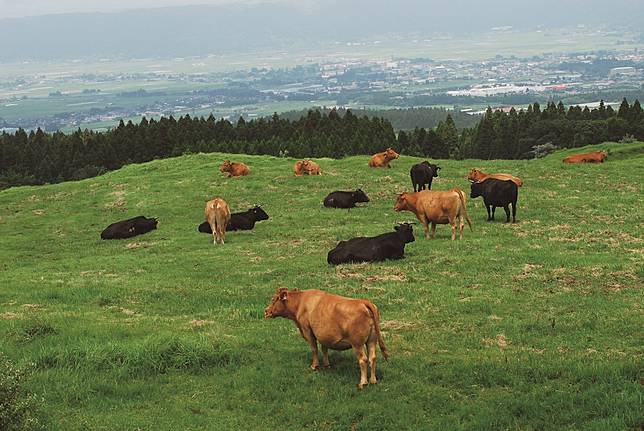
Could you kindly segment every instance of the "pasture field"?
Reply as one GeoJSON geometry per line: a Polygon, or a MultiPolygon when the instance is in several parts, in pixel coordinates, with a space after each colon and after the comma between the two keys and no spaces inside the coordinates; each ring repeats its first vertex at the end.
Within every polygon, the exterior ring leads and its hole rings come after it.
{"type": "Polygon", "coordinates": [[[603,430],[638,429],[644,424],[642,333],[644,143],[596,145],[612,151],[603,165],[563,165],[563,156],[586,149],[567,150],[535,161],[443,161],[433,189],[463,188],[469,197],[468,171],[472,166],[522,177],[516,224],[505,224],[502,208],[495,223],[488,223],[481,198],[467,201],[474,231],[465,230],[463,241],[450,242],[450,228],[439,225],[436,240],[423,239],[419,225],[403,260],[330,267],[325,255],[339,240],[391,231],[395,222],[413,220],[413,214],[393,212],[395,193],[410,190],[409,167],[420,159],[404,156],[392,162],[393,169],[367,169],[367,156],[318,160],[324,173],[321,177],[293,177],[293,159],[225,154],[197,154],[125,167],[97,178],[48,186],[14,188],[0,192],[0,351],[29,372],[24,388],[42,398],[38,413],[51,430],[81,430],[368,429],[541,430],[586,429],[603,430]],[[283,319],[263,320],[263,311],[277,287],[322,289],[347,296],[368,298],[380,307],[384,338],[391,355],[388,362],[379,354],[378,385],[357,391],[358,367],[351,352],[331,352],[331,370],[310,371],[310,350],[293,323],[283,319]],[[228,233],[224,246],[213,246],[212,237],[197,232],[206,199],[221,195],[236,212],[261,202],[272,219],[257,224],[254,231],[228,233]],[[159,230],[127,240],[100,241],[99,232],[111,222],[141,214],[160,218],[159,230]],[[329,191],[361,187],[372,199],[368,205],[347,211],[322,208],[321,201],[329,191]],[[224,157],[242,161],[252,167],[250,177],[224,179],[217,170],[224,157]]]}

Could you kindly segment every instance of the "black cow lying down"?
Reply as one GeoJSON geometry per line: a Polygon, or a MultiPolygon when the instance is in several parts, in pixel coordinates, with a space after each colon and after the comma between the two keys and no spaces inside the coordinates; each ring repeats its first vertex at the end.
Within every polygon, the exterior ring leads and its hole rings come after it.
{"type": "MultiPolygon", "coordinates": [[[[268,215],[258,204],[256,206],[246,211],[232,214],[230,220],[226,226],[226,231],[247,230],[252,230],[256,222],[269,219],[268,215]]],[[[212,234],[211,226],[206,221],[198,226],[198,231],[204,233],[212,234]]]]}
{"type": "Polygon", "coordinates": [[[158,219],[154,218],[147,218],[143,216],[138,216],[133,218],[117,222],[110,224],[107,228],[102,231],[101,236],[102,240],[113,239],[123,239],[132,237],[143,234],[156,229],[157,227],[158,219]]]}
{"type": "Polygon", "coordinates": [[[360,189],[355,190],[357,191],[335,191],[331,193],[323,200],[323,204],[325,207],[344,208],[352,208],[356,206],[355,204],[359,202],[369,202],[369,199],[365,193],[360,189]]]}
{"type": "Polygon", "coordinates": [[[369,262],[380,261],[388,259],[403,259],[405,244],[414,241],[413,230],[411,224],[404,223],[394,227],[395,232],[386,233],[373,237],[359,237],[351,239],[347,241],[340,241],[336,247],[328,253],[327,262],[334,265],[353,262],[369,262]]]}

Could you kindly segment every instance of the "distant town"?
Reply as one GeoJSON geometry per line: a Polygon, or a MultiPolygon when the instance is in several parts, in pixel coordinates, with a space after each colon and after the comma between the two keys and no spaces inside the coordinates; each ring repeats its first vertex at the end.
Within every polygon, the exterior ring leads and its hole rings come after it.
{"type": "MultiPolygon", "coordinates": [[[[579,53],[547,54],[522,58],[498,55],[483,61],[446,60],[437,62],[429,58],[397,58],[375,59],[335,58],[324,61],[309,59],[300,65],[288,68],[261,66],[234,72],[174,72],[162,69],[136,73],[95,72],[91,73],[35,73],[0,82],[0,128],[5,130],[41,128],[48,131],[86,127],[97,129],[113,127],[120,119],[135,119],[175,115],[211,115],[235,120],[240,116],[250,118],[314,106],[353,108],[395,108],[433,106],[477,114],[489,106],[502,109],[519,108],[535,101],[562,100],[566,103],[597,105],[602,98],[607,104],[620,102],[622,97],[642,98],[644,78],[644,50],[630,49],[579,53]]],[[[198,59],[175,59],[199,66],[198,59]]]]}

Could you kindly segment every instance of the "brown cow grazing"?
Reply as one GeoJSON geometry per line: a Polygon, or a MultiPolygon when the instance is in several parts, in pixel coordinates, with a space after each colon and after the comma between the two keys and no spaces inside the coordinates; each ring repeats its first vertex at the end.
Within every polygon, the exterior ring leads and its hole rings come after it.
{"type": "Polygon", "coordinates": [[[230,160],[224,160],[224,161],[220,168],[220,172],[227,174],[227,177],[232,177],[249,175],[250,169],[244,163],[238,162],[230,162],[230,160]]]}
{"type": "Polygon", "coordinates": [[[520,178],[507,174],[503,173],[487,174],[483,172],[477,168],[472,168],[467,177],[468,180],[477,182],[481,182],[489,178],[497,179],[503,181],[507,181],[509,180],[515,183],[518,187],[522,186],[523,182],[520,178]]]}
{"type": "Polygon", "coordinates": [[[390,168],[389,162],[394,159],[398,158],[399,154],[395,152],[392,148],[389,148],[385,151],[380,153],[374,154],[371,158],[368,163],[369,167],[385,167],[390,168]]]}
{"type": "Polygon", "coordinates": [[[230,219],[231,215],[228,204],[222,198],[216,198],[207,202],[205,208],[205,216],[206,220],[210,226],[213,234],[213,244],[220,242],[224,245],[226,226],[230,219]]]}
{"type": "Polygon", "coordinates": [[[319,165],[311,160],[299,160],[294,165],[294,173],[296,176],[309,175],[321,175],[321,170],[319,165]]]}
{"type": "Polygon", "coordinates": [[[466,206],[466,198],[463,192],[458,189],[451,189],[448,191],[443,191],[425,190],[414,193],[402,193],[398,195],[394,208],[397,211],[401,211],[406,210],[414,213],[418,219],[424,226],[425,238],[429,238],[428,229],[428,223],[431,222],[432,226],[432,238],[435,237],[436,224],[450,224],[452,228],[452,240],[456,239],[456,219],[459,218],[460,228],[460,239],[463,239],[464,222],[464,218],[472,231],[471,222],[467,213],[466,206]]]}
{"type": "Polygon", "coordinates": [[[572,155],[565,158],[563,160],[564,163],[574,164],[581,163],[603,163],[608,155],[608,151],[594,151],[594,152],[572,155]]]}
{"type": "Polygon", "coordinates": [[[279,288],[272,298],[264,314],[265,318],[283,317],[294,321],[304,339],[309,343],[312,353],[311,369],[319,369],[317,342],[320,343],[323,356],[323,367],[329,368],[328,349],[345,350],[352,348],[360,366],[360,382],[357,389],[361,389],[369,383],[376,384],[376,343],[380,348],[384,358],[387,359],[388,353],[383,341],[379,325],[380,316],[376,305],[365,299],[353,299],[331,294],[318,290],[310,290],[300,291],[296,289],[290,291],[286,288],[279,288]],[[367,367],[368,363],[371,369],[370,381],[367,381],[367,367]]]}

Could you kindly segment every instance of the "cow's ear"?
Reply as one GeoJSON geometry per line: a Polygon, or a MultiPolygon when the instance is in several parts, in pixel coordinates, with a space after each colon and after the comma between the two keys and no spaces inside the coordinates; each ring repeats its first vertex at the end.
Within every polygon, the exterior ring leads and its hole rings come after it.
{"type": "Polygon", "coordinates": [[[282,301],[286,300],[288,295],[288,290],[286,289],[281,289],[279,295],[279,300],[282,301]]]}

